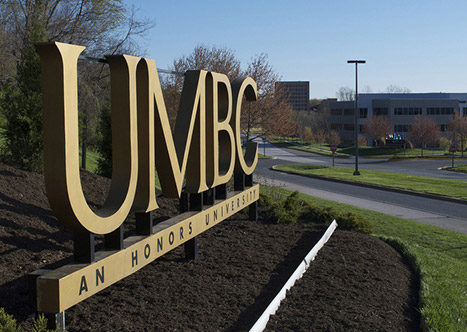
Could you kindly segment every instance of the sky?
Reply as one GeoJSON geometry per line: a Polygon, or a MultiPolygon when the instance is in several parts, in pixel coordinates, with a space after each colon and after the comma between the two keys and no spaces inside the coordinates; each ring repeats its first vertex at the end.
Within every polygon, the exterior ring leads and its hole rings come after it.
{"type": "Polygon", "coordinates": [[[168,1],[150,0],[123,0],[128,5],[135,5],[139,18],[145,17],[154,21],[156,26],[140,41],[145,51],[145,56],[154,60],[159,68],[169,69],[176,58],[189,55],[197,45],[225,47],[233,50],[244,68],[255,55],[267,53],[269,62],[284,81],[310,81],[310,98],[335,98],[337,90],[342,86],[355,88],[355,65],[347,64],[348,59],[364,59],[367,63],[358,66],[358,80],[359,92],[384,92],[389,85],[397,85],[409,89],[413,92],[467,92],[467,0],[290,0],[286,1],[266,0],[237,0],[233,1],[189,0],[168,1]]]}

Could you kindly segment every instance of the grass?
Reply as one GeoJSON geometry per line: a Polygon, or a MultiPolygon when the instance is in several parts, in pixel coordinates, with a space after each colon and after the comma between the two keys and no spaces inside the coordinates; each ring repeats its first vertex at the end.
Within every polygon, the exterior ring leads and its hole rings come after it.
{"type": "MultiPolygon", "coordinates": [[[[412,149],[405,149],[393,147],[377,147],[359,146],[359,156],[369,158],[389,158],[393,159],[410,158],[417,158],[421,157],[421,149],[416,148],[412,149]]],[[[309,143],[308,142],[303,144],[299,142],[277,140],[272,142],[274,144],[280,147],[293,149],[301,151],[309,152],[327,156],[331,156],[332,154],[329,150],[329,144],[319,144],[315,142],[309,143]]],[[[447,151],[443,150],[431,150],[423,149],[423,158],[451,158],[451,154],[447,151]]],[[[355,151],[355,147],[353,146],[338,148],[335,157],[347,157],[350,155],[354,155],[355,151]]],[[[461,157],[461,152],[456,152],[455,157],[461,157]]]]}
{"type": "Polygon", "coordinates": [[[467,173],[467,164],[463,164],[463,165],[456,166],[453,168],[448,168],[447,170],[456,172],[467,173]]]}
{"type": "MultiPolygon", "coordinates": [[[[317,143],[313,143],[310,145],[296,145],[299,143],[294,143],[282,141],[274,141],[273,144],[279,147],[284,148],[288,148],[301,151],[309,152],[321,155],[328,156],[332,156],[332,153],[329,148],[329,145],[325,144],[324,145],[320,145],[317,143]]],[[[338,148],[338,150],[335,154],[335,157],[341,157],[339,158],[345,157],[343,158],[350,157],[348,156],[350,155],[341,153],[338,148]]]]}
{"type": "MultiPolygon", "coordinates": [[[[412,149],[407,149],[391,147],[377,147],[359,146],[359,156],[365,157],[382,158],[411,158],[415,157],[417,158],[421,156],[421,149],[416,148],[412,149]]],[[[431,150],[423,149],[423,156],[427,158],[434,157],[450,157],[445,155],[448,151],[438,150],[431,150]]],[[[337,150],[343,153],[354,154],[355,150],[354,146],[343,148],[337,150]]]]}
{"type": "MultiPolygon", "coordinates": [[[[344,212],[353,212],[361,215],[371,222],[374,228],[374,235],[386,239],[391,243],[397,245],[413,263],[418,271],[421,279],[420,292],[420,312],[427,331],[467,331],[467,235],[412,221],[402,219],[363,209],[300,194],[300,198],[324,207],[332,207],[344,212]]],[[[291,192],[282,188],[262,186],[262,190],[274,195],[284,197],[288,196],[291,192]]]]}
{"type": "Polygon", "coordinates": [[[334,167],[310,165],[280,165],[275,168],[297,174],[306,175],[308,174],[352,181],[408,190],[425,193],[429,193],[463,199],[467,199],[467,181],[452,180],[429,177],[411,175],[399,173],[388,172],[359,169],[361,176],[353,176],[353,168],[345,167],[334,167]]]}
{"type": "MultiPolygon", "coordinates": [[[[99,153],[95,151],[91,150],[87,149],[89,150],[86,150],[86,169],[91,172],[96,173],[97,168],[98,164],[99,153]]],[[[81,165],[81,160],[82,162],[81,154],[81,150],[80,153],[80,167],[81,165]]]]}

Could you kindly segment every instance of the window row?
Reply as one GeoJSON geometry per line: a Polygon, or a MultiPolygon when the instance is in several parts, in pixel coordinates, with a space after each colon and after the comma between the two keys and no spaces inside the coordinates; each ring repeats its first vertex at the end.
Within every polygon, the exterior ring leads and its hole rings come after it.
{"type": "Polygon", "coordinates": [[[373,112],[375,116],[387,116],[389,114],[388,109],[389,108],[374,108],[373,112]]]}
{"type": "Polygon", "coordinates": [[[331,129],[334,130],[339,131],[343,130],[348,131],[353,131],[354,129],[354,125],[352,124],[346,124],[336,123],[332,123],[331,125],[331,129]]]}
{"type": "MultiPolygon", "coordinates": [[[[331,123],[331,130],[340,131],[344,130],[345,131],[354,131],[354,124],[347,124],[335,123],[331,123]]],[[[364,125],[359,125],[358,128],[360,133],[364,132],[364,125]]]]}
{"type": "Polygon", "coordinates": [[[416,107],[397,107],[399,108],[394,108],[394,115],[422,115],[422,108],[416,107]]]}
{"type": "Polygon", "coordinates": [[[410,129],[411,125],[395,125],[394,128],[394,132],[400,133],[403,132],[408,132],[410,129]]]}
{"type": "Polygon", "coordinates": [[[452,107],[428,107],[427,110],[427,115],[453,115],[454,113],[454,108],[452,107]]]}
{"type": "MultiPolygon", "coordinates": [[[[331,115],[334,116],[354,116],[354,109],[350,108],[346,109],[331,109],[331,115]]],[[[367,118],[368,116],[368,109],[366,108],[360,108],[359,110],[359,114],[360,118],[367,118]]]]}

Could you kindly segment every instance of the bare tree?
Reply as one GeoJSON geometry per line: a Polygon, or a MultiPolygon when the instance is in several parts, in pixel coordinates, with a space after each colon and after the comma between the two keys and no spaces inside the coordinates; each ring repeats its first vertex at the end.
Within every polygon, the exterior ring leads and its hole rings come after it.
{"type": "Polygon", "coordinates": [[[440,126],[430,119],[425,117],[417,116],[414,121],[409,130],[408,135],[410,139],[417,145],[421,146],[421,155],[423,158],[423,149],[427,143],[435,142],[439,141],[441,135],[440,126]]]}
{"type": "Polygon", "coordinates": [[[464,150],[467,138],[467,117],[461,117],[459,113],[456,113],[451,123],[449,128],[452,133],[454,141],[459,145],[461,149],[462,157],[464,157],[464,150]]]}
{"type": "MultiPolygon", "coordinates": [[[[189,54],[181,57],[174,60],[172,70],[183,73],[189,70],[205,70],[222,73],[228,76],[230,81],[240,76],[240,62],[237,58],[234,51],[228,48],[223,48],[211,47],[201,44],[196,46],[194,50],[189,54]]],[[[178,111],[180,98],[184,80],[183,76],[180,75],[176,76],[167,76],[162,79],[161,84],[163,85],[164,97],[169,118],[171,125],[174,127],[176,115],[178,111]]]]}
{"type": "Polygon", "coordinates": [[[396,85],[390,84],[386,89],[386,93],[411,93],[411,91],[409,88],[403,87],[396,85]]]}
{"type": "Polygon", "coordinates": [[[364,125],[363,132],[370,138],[374,141],[376,146],[380,140],[385,145],[385,140],[388,134],[391,130],[390,123],[388,118],[384,116],[372,116],[368,119],[364,125]]]}
{"type": "Polygon", "coordinates": [[[258,101],[249,103],[243,107],[241,124],[242,130],[246,135],[248,141],[260,136],[288,136],[293,135],[296,131],[296,124],[293,118],[294,113],[292,107],[288,102],[287,93],[283,87],[276,86],[276,82],[280,81],[280,77],[275,71],[272,65],[269,63],[267,54],[263,53],[252,58],[246,70],[242,75],[252,77],[258,85],[258,101]],[[256,134],[251,130],[256,128],[256,134]]]}
{"type": "Polygon", "coordinates": [[[352,89],[348,87],[340,87],[336,93],[336,94],[338,101],[354,101],[355,99],[355,91],[352,89]]]}
{"type": "MultiPolygon", "coordinates": [[[[228,76],[230,80],[242,76],[251,76],[256,82],[258,88],[257,92],[258,98],[256,102],[251,102],[242,104],[241,129],[248,141],[256,138],[274,135],[281,136],[289,136],[297,132],[296,124],[293,119],[293,109],[287,102],[284,91],[275,87],[275,83],[279,81],[279,77],[267,59],[267,54],[261,54],[254,57],[245,70],[241,70],[240,63],[231,49],[225,48],[208,47],[204,45],[199,45],[188,55],[174,60],[173,69],[179,72],[202,69],[222,73],[228,76]]],[[[168,111],[173,120],[178,109],[178,101],[183,82],[182,76],[164,80],[164,93],[168,111]]]]}
{"type": "Polygon", "coordinates": [[[331,130],[327,135],[327,140],[328,144],[332,145],[336,145],[336,146],[340,144],[341,143],[341,139],[340,136],[338,132],[334,130],[331,130]]]}
{"type": "Polygon", "coordinates": [[[326,141],[327,135],[326,131],[324,129],[320,129],[314,133],[314,141],[318,143],[320,145],[326,141]]]}
{"type": "Polygon", "coordinates": [[[361,90],[360,92],[365,93],[371,93],[373,92],[372,88],[368,85],[365,85],[361,90]]]}

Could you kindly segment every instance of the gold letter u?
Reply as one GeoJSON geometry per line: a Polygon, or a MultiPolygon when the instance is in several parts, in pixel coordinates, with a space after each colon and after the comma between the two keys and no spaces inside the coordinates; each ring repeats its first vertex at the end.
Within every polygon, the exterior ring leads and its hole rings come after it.
{"type": "Polygon", "coordinates": [[[54,42],[36,45],[41,58],[43,87],[43,116],[44,138],[45,182],[50,204],[57,218],[67,229],[78,232],[87,231],[97,234],[108,234],[121,225],[130,211],[135,195],[138,173],[136,89],[136,68],[140,58],[126,55],[112,56],[108,57],[111,73],[113,173],[109,194],[103,207],[95,214],[87,203],[82,190],[79,168],[78,106],[77,97],[77,63],[78,57],[85,47],[54,42]]]}

